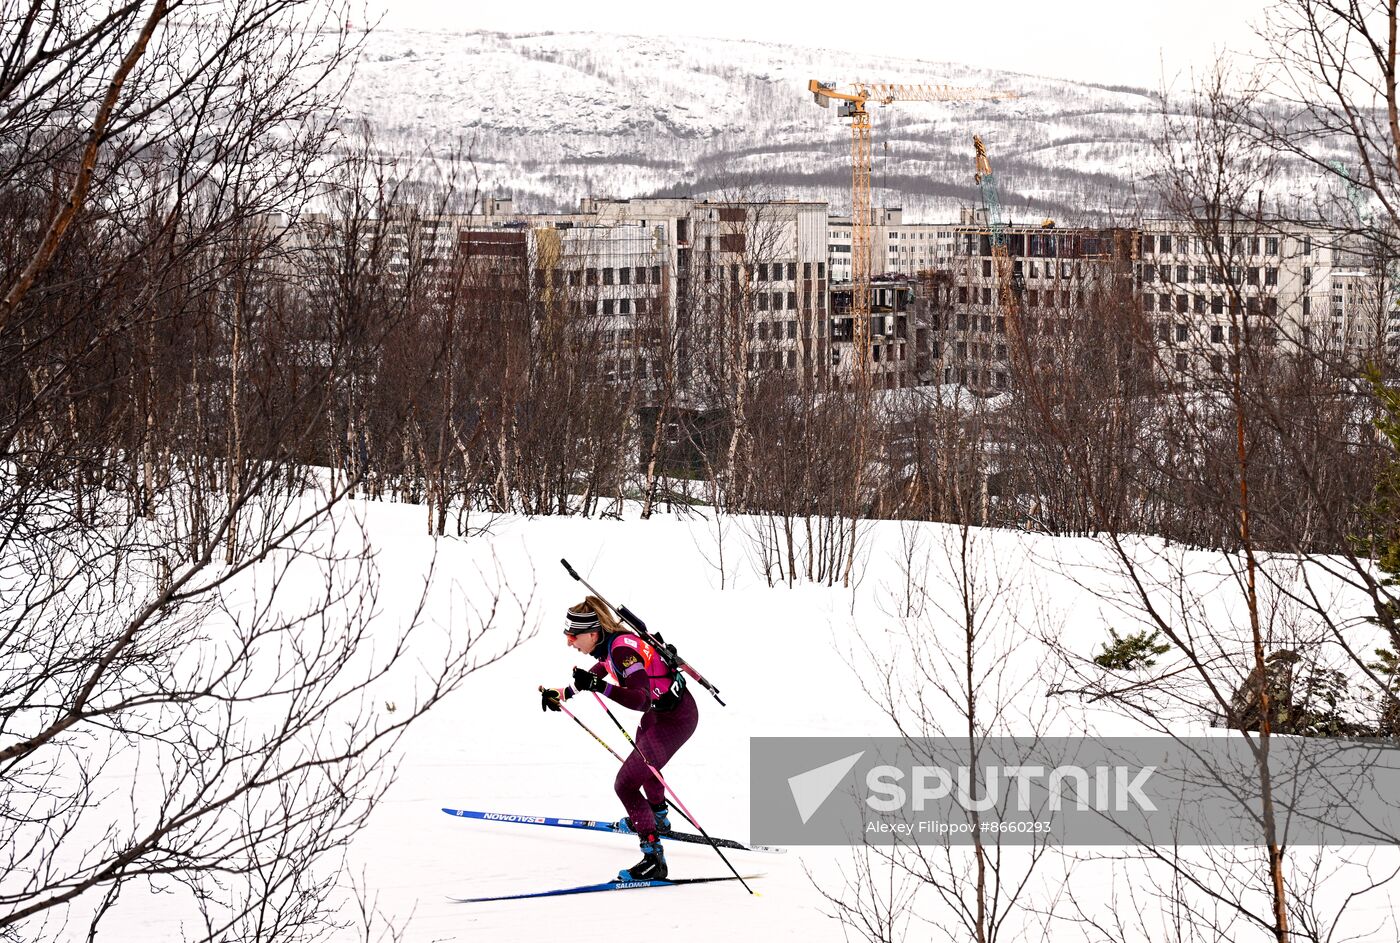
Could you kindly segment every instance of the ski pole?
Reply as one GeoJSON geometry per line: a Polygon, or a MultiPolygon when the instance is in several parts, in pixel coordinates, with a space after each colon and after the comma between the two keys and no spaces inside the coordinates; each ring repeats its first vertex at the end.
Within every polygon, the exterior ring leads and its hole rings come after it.
{"type": "Polygon", "coordinates": [[[614,606],[573,568],[566,559],[561,559],[561,563],[573,578],[584,585],[592,595],[596,596],[634,629],[668,661],[674,661],[675,666],[683,671],[712,694],[716,701],[723,706],[727,706],[719,695],[719,690],[690,665],[671,647],[666,646],[660,636],[650,633],[643,621],[625,606],[614,606]]]}
{"type": "Polygon", "coordinates": [[[651,764],[634,740],[596,691],[593,691],[594,697],[605,712],[622,733],[642,761],[662,785],[664,792],[668,792],[675,801],[681,813],[690,824],[697,829],[750,894],[757,896],[707,832],[689,812],[674,790],[667,782],[661,772],[651,764]]]}

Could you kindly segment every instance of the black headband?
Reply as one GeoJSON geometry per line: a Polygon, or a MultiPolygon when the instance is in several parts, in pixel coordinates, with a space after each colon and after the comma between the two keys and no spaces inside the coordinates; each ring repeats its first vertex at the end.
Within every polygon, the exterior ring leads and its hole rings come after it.
{"type": "Polygon", "coordinates": [[[601,629],[601,624],[597,613],[590,609],[584,612],[568,611],[567,616],[567,622],[565,632],[570,635],[577,635],[592,631],[597,631],[601,629]]]}

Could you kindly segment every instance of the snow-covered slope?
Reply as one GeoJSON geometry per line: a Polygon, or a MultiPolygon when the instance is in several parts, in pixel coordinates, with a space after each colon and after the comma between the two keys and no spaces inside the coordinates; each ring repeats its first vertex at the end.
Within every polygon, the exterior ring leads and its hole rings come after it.
{"type": "Polygon", "coordinates": [[[876,109],[874,167],[875,203],[904,206],[912,218],[949,218],[959,203],[974,201],[971,135],[979,132],[988,142],[1009,210],[1016,216],[1052,215],[1068,221],[1130,205],[1133,183],[1146,175],[1161,116],[1158,98],[1148,90],[1106,87],[945,63],[857,55],[768,43],[576,33],[517,34],[380,31],[369,34],[349,99],[350,113],[367,118],[389,145],[409,148],[424,142],[441,155],[459,140],[469,144],[486,189],[511,192],[525,209],[566,208],[588,193],[624,197],[658,193],[705,195],[744,191],[829,200],[837,209],[849,206],[849,131],[834,109],[819,109],[806,89],[809,80],[928,83],[1015,90],[1022,97],[1013,101],[969,103],[901,103],[876,109]]]}
{"type": "MultiPolygon", "coordinates": [[[[853,848],[795,847],[786,855],[732,854],[763,896],[751,898],[733,883],[486,904],[456,904],[448,898],[520,893],[604,881],[637,859],[636,843],[625,837],[450,818],[443,806],[532,815],[614,819],[623,813],[611,789],[617,762],[563,715],[540,711],[537,684],[565,684],[580,661],[561,637],[564,609],[583,594],[556,561],[565,556],[615,603],[630,606],[723,690],[727,708],[699,691],[701,726],[665,771],[675,791],[712,834],[749,839],[751,736],[889,736],[897,730],[872,693],[894,678],[911,699],[900,720],[955,735],[967,726],[952,703],[960,684],[962,580],[977,594],[979,716],[991,733],[1131,735],[1149,732],[1134,718],[1076,698],[1046,696],[1060,680],[1047,638],[1082,656],[1098,651],[1111,625],[1128,632],[1140,624],[1108,547],[1093,540],[974,529],[964,542],[958,528],[932,523],[872,522],[864,529],[855,587],[768,584],[757,567],[753,536],[765,532],[759,519],[726,518],[720,527],[700,515],[613,520],[505,517],[469,540],[425,537],[423,507],[358,501],[342,506],[334,521],[355,543],[363,532],[381,575],[373,624],[375,646],[396,645],[430,572],[434,574],[421,619],[461,640],[506,586],[495,627],[478,640],[483,657],[510,647],[522,629],[536,633],[514,651],[476,673],[413,728],[396,757],[397,781],[349,847],[351,873],[370,900],[377,929],[392,922],[406,941],[611,941],[647,937],[671,942],[848,940],[822,893],[842,895],[852,874],[853,848]],[[945,666],[932,680],[909,670],[919,650],[945,666]]],[[[1112,855],[1097,860],[1048,857],[1032,873],[1020,906],[1002,927],[1005,939],[1072,941],[1101,938],[1074,913],[1109,922],[1142,918],[1154,931],[1125,939],[1163,939],[1157,900],[1123,903],[1124,881],[1144,876],[1152,865],[1143,860],[1124,873],[1112,855]],[[1070,919],[1043,925],[1051,909],[1070,919]]],[[[1217,557],[1148,540],[1137,543],[1144,566],[1159,573],[1168,610],[1178,566],[1201,595],[1191,610],[1201,630],[1222,639],[1241,630],[1240,595],[1217,557]]],[[[187,898],[125,891],[102,936],[120,942],[178,939],[194,915],[187,898]]],[[[927,927],[950,923],[950,908],[928,885],[910,889],[910,939],[933,938],[927,927]]],[[[676,844],[666,854],[675,877],[719,876],[727,873],[710,848],[676,844]]],[[[1348,913],[1353,939],[1382,924],[1389,892],[1348,913]]],[[[619,751],[626,745],[597,705],[582,697],[570,706],[619,751]]],[[[372,704],[413,704],[413,681],[376,686],[372,704]]],[[[1204,733],[1206,718],[1182,710],[1156,718],[1179,734],[1204,733]]],[[[1027,865],[1030,848],[1002,848],[998,862],[1002,879],[1027,865]]],[[[326,939],[391,939],[353,929],[361,914],[347,905],[345,930],[326,939]]],[[[1364,611],[1365,597],[1338,587],[1338,615],[1364,611]]],[[[1376,875],[1396,867],[1393,848],[1367,852],[1376,875]]],[[[630,725],[638,715],[616,711],[630,725]]]]}

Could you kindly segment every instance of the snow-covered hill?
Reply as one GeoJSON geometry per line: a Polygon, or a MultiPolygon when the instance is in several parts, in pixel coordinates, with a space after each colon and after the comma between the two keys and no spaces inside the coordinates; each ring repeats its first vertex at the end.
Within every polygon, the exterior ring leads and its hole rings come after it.
{"type": "Polygon", "coordinates": [[[1022,97],[1011,102],[903,103],[876,109],[874,160],[875,203],[905,206],[907,218],[949,218],[962,203],[975,201],[971,136],[977,132],[987,140],[1009,210],[1016,217],[1054,216],[1069,222],[1134,204],[1134,183],[1148,174],[1162,115],[1158,98],[1149,90],[1094,85],[945,63],[867,56],[769,43],[577,33],[512,34],[379,31],[367,36],[349,99],[350,113],[367,118],[390,146],[411,149],[426,142],[434,153],[446,153],[455,141],[469,143],[484,189],[514,193],[519,206],[533,210],[567,208],[585,194],[626,197],[658,193],[708,195],[742,191],[827,200],[838,210],[849,205],[849,131],[834,109],[819,109],[806,89],[808,80],[930,83],[1014,90],[1022,97]]]}

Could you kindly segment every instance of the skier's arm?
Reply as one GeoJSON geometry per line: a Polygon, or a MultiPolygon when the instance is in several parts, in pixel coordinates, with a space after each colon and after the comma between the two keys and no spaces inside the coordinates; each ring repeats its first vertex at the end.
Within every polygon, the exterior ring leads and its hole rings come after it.
{"type": "Polygon", "coordinates": [[[632,710],[643,711],[650,707],[651,702],[645,665],[634,652],[624,650],[618,652],[614,660],[615,668],[619,681],[619,685],[605,684],[602,692],[604,696],[624,707],[632,710]]]}
{"type": "Polygon", "coordinates": [[[651,700],[644,662],[633,652],[623,649],[614,657],[614,669],[620,683],[616,685],[603,680],[607,671],[606,662],[598,662],[586,671],[578,668],[574,669],[574,684],[569,687],[569,694],[586,691],[594,691],[631,710],[644,711],[650,707],[651,700]]]}

